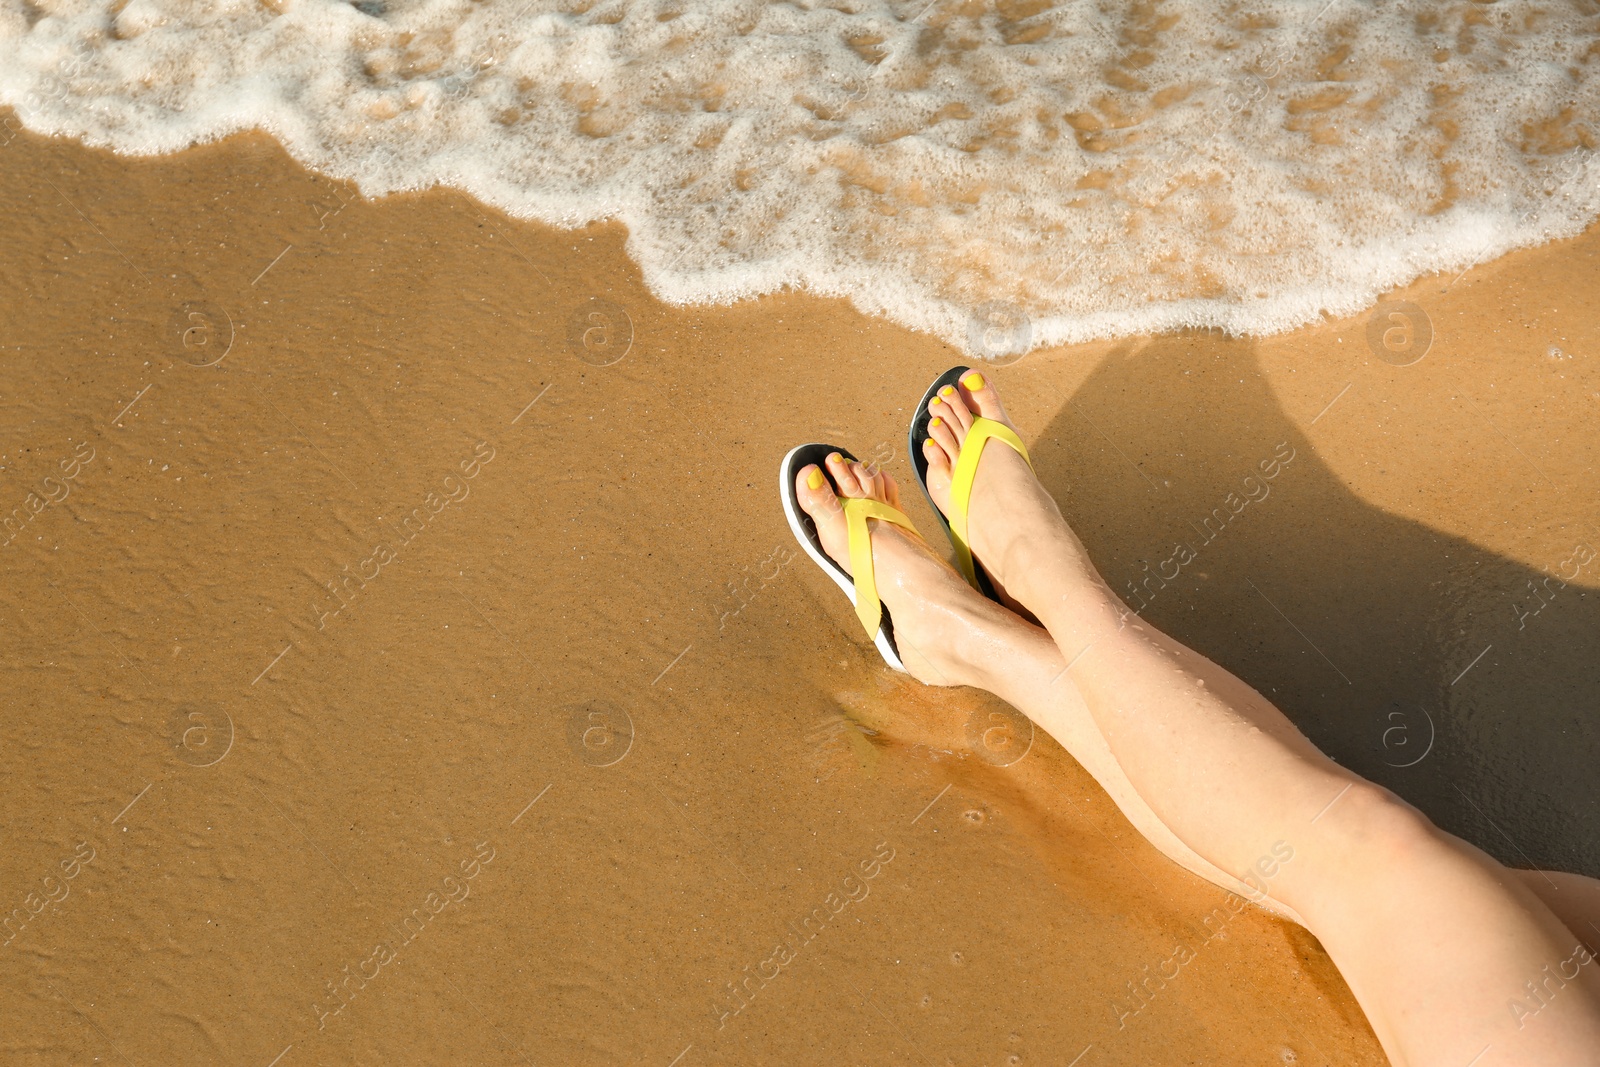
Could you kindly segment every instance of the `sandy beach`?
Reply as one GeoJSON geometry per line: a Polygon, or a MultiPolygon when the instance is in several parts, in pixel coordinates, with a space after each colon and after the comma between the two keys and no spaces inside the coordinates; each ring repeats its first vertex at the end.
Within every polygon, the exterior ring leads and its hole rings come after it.
{"type": "MultiPolygon", "coordinates": [[[[261,133],[142,160],[25,133],[13,117],[0,131],[3,539],[5,848],[0,851],[6,1063],[469,1064],[1374,1064],[1386,1062],[1351,994],[1314,938],[1185,873],[1146,844],[1075,761],[1013,710],[974,690],[926,688],[886,671],[835,588],[797,550],[779,509],[774,474],[789,446],[819,439],[877,458],[910,490],[905,427],[926,382],[967,355],[937,340],[801,292],[717,307],[671,307],[649,295],[616,224],[565,232],[517,221],[448,189],[373,200],[303,169],[261,133]]],[[[1600,874],[1600,803],[1593,785],[1600,620],[1600,233],[1593,231],[1392,292],[1376,310],[1264,339],[1181,333],[1042,350],[992,371],[1048,485],[1112,585],[1150,620],[1254,684],[1337,761],[1389,787],[1506,864],[1600,874]]],[[[923,500],[908,490],[913,520],[937,528],[923,500]]]]}

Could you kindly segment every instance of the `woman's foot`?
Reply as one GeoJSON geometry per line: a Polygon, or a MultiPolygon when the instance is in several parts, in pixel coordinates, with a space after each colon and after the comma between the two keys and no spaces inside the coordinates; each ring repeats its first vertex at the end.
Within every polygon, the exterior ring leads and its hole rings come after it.
{"type": "MultiPolygon", "coordinates": [[[[1094,569],[1086,553],[1026,460],[1011,448],[999,442],[983,449],[968,505],[968,543],[974,555],[1007,605],[1040,616],[1043,600],[1067,597],[1100,607],[1109,602],[1119,606],[1094,569]],[[1034,567],[1031,559],[1074,559],[1076,579],[1068,589],[1037,589],[1029,578],[1045,571],[1059,572],[1059,567],[1034,567]]],[[[958,386],[947,386],[929,402],[929,437],[921,446],[928,465],[926,477],[930,497],[948,519],[953,469],[974,418],[981,416],[1012,428],[993,384],[975,370],[962,376],[958,386]]]]}
{"type": "MultiPolygon", "coordinates": [[[[878,593],[893,622],[894,639],[902,660],[911,675],[926,684],[985,686],[983,649],[1016,623],[1004,610],[973,591],[919,536],[892,524],[868,519],[878,593]]],[[[898,487],[889,475],[865,464],[847,461],[837,452],[826,458],[828,472],[839,489],[839,497],[817,464],[807,465],[796,473],[797,500],[816,525],[824,551],[847,572],[851,571],[847,522],[838,497],[874,499],[899,509],[898,487]]]]}

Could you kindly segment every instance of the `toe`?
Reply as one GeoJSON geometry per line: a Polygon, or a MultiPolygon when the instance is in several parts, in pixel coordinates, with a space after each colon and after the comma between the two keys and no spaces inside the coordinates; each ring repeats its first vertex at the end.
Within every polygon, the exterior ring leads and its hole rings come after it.
{"type": "Polygon", "coordinates": [[[928,424],[929,437],[943,452],[948,463],[952,465],[960,450],[960,439],[955,432],[957,424],[936,415],[928,424]]]}
{"type": "Polygon", "coordinates": [[[825,462],[840,495],[853,498],[863,496],[864,492],[856,473],[856,466],[848,461],[837,451],[828,455],[825,462]]]}
{"type": "Polygon", "coordinates": [[[958,441],[964,438],[967,429],[973,421],[973,417],[965,402],[961,391],[950,385],[945,385],[928,405],[930,414],[944,419],[951,427],[958,441]]]}
{"type": "Polygon", "coordinates": [[[858,460],[849,464],[857,484],[860,488],[860,494],[845,493],[849,496],[856,496],[882,501],[898,509],[898,488],[891,476],[875,463],[865,463],[858,460]]]}
{"type": "Polygon", "coordinates": [[[878,500],[898,509],[898,487],[893,478],[875,462],[865,462],[857,460],[848,464],[860,489],[859,493],[844,493],[844,495],[878,500]]]}
{"type": "Polygon", "coordinates": [[[796,498],[801,508],[813,520],[824,551],[848,572],[849,564],[847,547],[848,535],[846,519],[832,485],[822,468],[815,464],[809,464],[799,470],[796,477],[796,498]]]}
{"type": "Polygon", "coordinates": [[[928,432],[931,438],[932,425],[936,422],[945,423],[953,422],[953,413],[949,407],[943,403],[942,399],[936,394],[928,400],[926,409],[929,416],[928,432]]]}
{"type": "Polygon", "coordinates": [[[796,474],[796,497],[802,509],[820,524],[841,511],[834,490],[822,468],[815,464],[808,464],[796,474]]]}
{"type": "Polygon", "coordinates": [[[949,488],[951,483],[953,467],[951,452],[934,437],[930,437],[923,442],[923,452],[928,464],[926,474],[926,485],[931,498],[942,513],[948,513],[949,488]]]}
{"type": "Polygon", "coordinates": [[[979,371],[973,370],[961,377],[959,394],[966,409],[991,420],[1007,422],[1006,416],[995,388],[979,371]]]}
{"type": "Polygon", "coordinates": [[[861,490],[859,494],[854,494],[864,498],[882,499],[881,485],[883,476],[878,468],[874,465],[855,460],[850,462],[850,467],[861,490]]]}
{"type": "Polygon", "coordinates": [[[889,506],[897,510],[901,510],[898,485],[894,478],[886,472],[880,471],[879,476],[881,494],[880,499],[884,500],[889,506]]]}

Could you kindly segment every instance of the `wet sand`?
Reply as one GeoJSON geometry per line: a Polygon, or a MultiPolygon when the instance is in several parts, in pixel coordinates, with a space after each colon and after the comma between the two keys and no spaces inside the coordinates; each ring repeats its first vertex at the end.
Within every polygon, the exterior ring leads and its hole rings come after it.
{"type": "MultiPolygon", "coordinates": [[[[799,293],[719,309],[663,307],[642,286],[617,225],[564,233],[518,223],[444,190],[374,202],[297,167],[265,136],[240,137],[164,159],[132,160],[11,131],[0,132],[4,512],[5,838],[0,877],[11,916],[0,953],[6,1063],[524,1063],[1381,1064],[1384,1056],[1316,940],[1188,875],[1145,845],[1073,759],[991,697],[920,687],[886,672],[834,587],[795,550],[774,495],[777,460],[800,440],[831,440],[881,459],[907,485],[904,427],[925,382],[963,356],[944,344],[799,293]]],[[[1176,335],[1039,352],[995,372],[1044,476],[1110,581],[1155,622],[1260,687],[1322,747],[1508,863],[1600,873],[1594,634],[1600,630],[1598,233],[1393,293],[1417,310],[1334,321],[1264,341],[1176,335]]],[[[912,518],[936,528],[914,491],[912,518]]]]}

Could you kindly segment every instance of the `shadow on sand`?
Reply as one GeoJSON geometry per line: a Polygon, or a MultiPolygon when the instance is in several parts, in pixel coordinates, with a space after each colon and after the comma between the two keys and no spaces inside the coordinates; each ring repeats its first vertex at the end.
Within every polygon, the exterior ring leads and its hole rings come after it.
{"type": "Polygon", "coordinates": [[[1032,447],[1039,472],[1113,588],[1160,628],[1240,675],[1277,703],[1297,726],[1336,761],[1394,790],[1446,828],[1512,866],[1552,868],[1600,877],[1600,792],[1595,786],[1600,750],[1600,595],[1577,584],[1600,573],[1600,559],[1583,566],[1578,581],[1562,585],[1594,551],[1577,535],[1547,573],[1367,504],[1351,492],[1279,407],[1248,344],[1175,336],[1113,353],[1060,410],[1032,447]]]}

